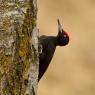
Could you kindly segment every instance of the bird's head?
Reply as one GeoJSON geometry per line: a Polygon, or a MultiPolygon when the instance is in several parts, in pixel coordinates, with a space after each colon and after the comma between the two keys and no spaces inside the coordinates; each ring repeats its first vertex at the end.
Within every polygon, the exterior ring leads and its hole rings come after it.
{"type": "Polygon", "coordinates": [[[57,45],[62,46],[64,46],[68,44],[69,42],[69,37],[67,33],[67,32],[64,31],[60,23],[59,18],[58,20],[58,30],[57,41],[57,45]]]}

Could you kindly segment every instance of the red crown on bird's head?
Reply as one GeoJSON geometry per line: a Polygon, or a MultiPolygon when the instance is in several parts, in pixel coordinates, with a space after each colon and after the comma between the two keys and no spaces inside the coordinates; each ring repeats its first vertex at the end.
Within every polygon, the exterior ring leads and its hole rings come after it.
{"type": "Polygon", "coordinates": [[[67,32],[63,30],[62,26],[58,18],[57,22],[58,20],[58,31],[59,31],[63,34],[64,38],[67,38],[68,39],[68,43],[70,39],[69,40],[69,36],[67,32]]]}

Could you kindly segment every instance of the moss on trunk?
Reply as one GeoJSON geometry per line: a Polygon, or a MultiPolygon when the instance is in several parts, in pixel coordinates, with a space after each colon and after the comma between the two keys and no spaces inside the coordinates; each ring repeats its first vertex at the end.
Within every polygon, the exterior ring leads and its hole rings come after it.
{"type": "MultiPolygon", "coordinates": [[[[0,12],[1,16],[0,18],[2,19],[0,23],[0,95],[31,95],[36,94],[37,81],[38,69],[38,51],[35,47],[36,44],[38,47],[38,43],[34,44],[32,43],[35,43],[35,40],[32,40],[33,34],[33,31],[36,27],[37,8],[37,7],[34,2],[36,0],[26,0],[22,2],[22,0],[17,0],[13,1],[9,0],[10,1],[5,0],[1,2],[1,6],[2,4],[0,11],[2,11],[1,14],[0,12]],[[34,70],[36,72],[33,72],[33,70],[31,70],[31,66],[34,66],[32,67],[34,70]],[[34,81],[34,77],[36,82],[32,82],[34,81]],[[34,74],[33,73],[36,73],[36,75],[34,74]],[[35,65],[35,66],[33,65],[34,63],[35,65]],[[35,75],[33,76],[31,75],[35,75]],[[32,78],[30,77],[32,76],[32,78]],[[33,78],[33,80],[31,79],[33,78]],[[31,85],[33,86],[30,86],[31,85]]],[[[37,40],[37,35],[35,37],[37,40]]],[[[39,31],[34,31],[34,32],[38,32],[39,31]]]]}

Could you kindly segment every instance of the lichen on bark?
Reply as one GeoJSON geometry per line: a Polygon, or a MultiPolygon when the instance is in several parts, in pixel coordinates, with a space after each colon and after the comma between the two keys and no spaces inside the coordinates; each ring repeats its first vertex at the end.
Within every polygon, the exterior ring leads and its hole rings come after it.
{"type": "Polygon", "coordinates": [[[4,0],[0,1],[0,95],[32,95],[36,94],[38,71],[38,60],[39,62],[38,55],[38,29],[36,28],[37,10],[37,1],[35,0],[4,0]]]}

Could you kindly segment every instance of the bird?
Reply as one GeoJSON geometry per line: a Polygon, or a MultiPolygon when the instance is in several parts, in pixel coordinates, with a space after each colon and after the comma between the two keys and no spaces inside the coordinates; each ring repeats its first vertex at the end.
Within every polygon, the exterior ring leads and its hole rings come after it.
{"type": "Polygon", "coordinates": [[[57,46],[66,46],[69,42],[69,36],[67,32],[66,33],[64,29],[63,31],[62,25],[60,23],[59,19],[57,20],[58,24],[58,32],[57,36],[47,36],[43,35],[39,37],[39,42],[42,47],[42,51],[39,55],[39,68],[38,81],[38,83],[46,71],[52,59],[57,46]]]}

